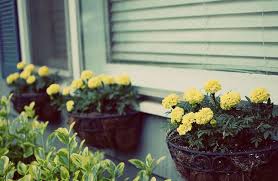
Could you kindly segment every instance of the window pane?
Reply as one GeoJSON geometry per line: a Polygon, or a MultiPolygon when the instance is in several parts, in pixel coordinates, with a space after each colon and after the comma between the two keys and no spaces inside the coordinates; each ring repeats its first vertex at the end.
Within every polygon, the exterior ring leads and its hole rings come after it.
{"type": "Polygon", "coordinates": [[[67,32],[65,12],[65,4],[64,0],[28,0],[27,4],[29,12],[29,17],[28,19],[30,24],[29,26],[30,32],[31,46],[32,62],[37,65],[47,65],[55,68],[69,70],[69,61],[67,41],[67,32]]]}

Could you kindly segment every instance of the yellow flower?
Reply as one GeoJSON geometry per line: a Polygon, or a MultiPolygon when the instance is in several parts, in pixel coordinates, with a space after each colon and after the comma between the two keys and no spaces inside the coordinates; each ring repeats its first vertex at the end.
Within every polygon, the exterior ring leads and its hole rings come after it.
{"type": "Polygon", "coordinates": [[[35,66],[32,64],[27,65],[24,69],[25,70],[31,72],[34,70],[35,66]]]}
{"type": "Polygon", "coordinates": [[[270,94],[268,93],[267,89],[263,88],[257,88],[251,92],[250,98],[253,103],[262,103],[266,101],[270,98],[270,94]]]}
{"type": "Polygon", "coordinates": [[[69,87],[64,87],[62,91],[62,95],[66,96],[70,94],[71,90],[71,88],[69,87]]]}
{"type": "Polygon", "coordinates": [[[115,79],[116,83],[120,85],[127,85],[131,84],[130,77],[127,75],[123,74],[123,75],[116,76],[115,79]]]}
{"type": "Polygon", "coordinates": [[[26,63],[24,61],[20,61],[22,62],[17,63],[17,69],[22,70],[25,66],[26,63]]]}
{"type": "Polygon", "coordinates": [[[208,93],[215,93],[221,90],[222,88],[222,87],[218,80],[209,80],[204,86],[205,91],[208,93]]]}
{"type": "Polygon", "coordinates": [[[75,89],[79,89],[82,88],[83,84],[83,80],[81,79],[75,79],[77,80],[73,80],[71,84],[71,88],[75,90],[75,89]]]}
{"type": "Polygon", "coordinates": [[[99,75],[100,78],[103,83],[103,84],[108,85],[115,83],[115,81],[113,77],[109,75],[101,74],[103,75],[99,75]]]}
{"type": "Polygon", "coordinates": [[[184,123],[180,125],[177,129],[177,132],[180,134],[178,135],[182,135],[181,136],[186,134],[187,132],[191,131],[192,127],[192,125],[189,121],[188,123],[184,123]]]}
{"type": "Polygon", "coordinates": [[[178,95],[174,94],[171,94],[167,96],[162,100],[162,106],[167,109],[171,109],[172,107],[177,105],[179,101],[179,99],[178,95]]]}
{"type": "Polygon", "coordinates": [[[9,84],[9,85],[15,82],[19,77],[19,73],[15,72],[17,73],[13,73],[9,75],[6,79],[7,84],[9,84]]]}
{"type": "Polygon", "coordinates": [[[94,75],[94,73],[92,71],[88,70],[84,70],[81,74],[81,79],[83,80],[87,80],[93,77],[94,75]]]}
{"type": "Polygon", "coordinates": [[[150,181],[157,181],[155,177],[152,177],[150,181]]]}
{"type": "Polygon", "coordinates": [[[180,122],[184,114],[184,109],[179,107],[175,107],[172,111],[170,117],[171,115],[171,123],[178,122],[180,122]]]}
{"type": "Polygon", "coordinates": [[[191,112],[186,114],[182,117],[182,122],[183,124],[190,123],[194,123],[195,121],[195,113],[191,112]]]}
{"type": "Polygon", "coordinates": [[[72,100],[70,100],[66,102],[66,108],[68,112],[71,112],[73,110],[74,106],[74,101],[72,100]]]}
{"type": "Polygon", "coordinates": [[[225,94],[220,97],[220,107],[224,110],[229,110],[236,106],[239,102],[240,104],[241,99],[240,94],[236,92],[232,91],[230,92],[229,92],[225,94]]]}
{"type": "Polygon", "coordinates": [[[213,116],[214,115],[212,110],[209,108],[203,108],[196,113],[195,114],[196,123],[200,125],[205,124],[206,124],[212,120],[213,116]]]}
{"type": "Polygon", "coordinates": [[[60,89],[60,85],[56,84],[52,84],[46,89],[48,90],[46,90],[48,95],[53,95],[59,93],[60,89]]]}
{"type": "Polygon", "coordinates": [[[29,76],[26,80],[27,84],[31,85],[32,84],[36,81],[36,77],[32,75],[33,76],[29,76]]]}
{"type": "Polygon", "coordinates": [[[30,71],[23,69],[25,70],[20,73],[20,78],[25,79],[26,79],[31,75],[31,71],[30,71]]]}
{"type": "Polygon", "coordinates": [[[98,75],[97,77],[93,77],[90,79],[89,79],[88,83],[88,87],[92,89],[97,88],[102,85],[101,79],[98,75]]]}
{"type": "Polygon", "coordinates": [[[39,76],[43,77],[48,75],[49,73],[49,68],[47,66],[43,66],[39,68],[38,72],[39,76]]]}
{"type": "Polygon", "coordinates": [[[204,96],[200,91],[195,88],[192,88],[190,89],[184,93],[184,99],[192,105],[197,104],[202,102],[204,98],[204,96]]]}

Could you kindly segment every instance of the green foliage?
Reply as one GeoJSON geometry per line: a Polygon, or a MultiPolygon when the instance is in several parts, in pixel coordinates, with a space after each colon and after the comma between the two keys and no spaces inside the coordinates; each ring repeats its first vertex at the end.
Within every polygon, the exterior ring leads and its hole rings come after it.
{"type": "Polygon", "coordinates": [[[149,181],[151,178],[153,170],[160,164],[160,162],[164,160],[165,158],[166,157],[162,157],[157,160],[153,159],[150,153],[146,156],[145,163],[140,160],[136,159],[133,159],[129,160],[130,163],[140,170],[137,175],[134,179],[134,181],[149,181]]]}
{"type": "Polygon", "coordinates": [[[5,116],[0,117],[0,156],[7,155],[12,162],[17,162],[20,160],[27,162],[31,161],[34,154],[34,151],[37,146],[41,144],[41,140],[43,139],[45,128],[46,130],[47,123],[41,123],[36,120],[35,115],[34,108],[35,104],[31,103],[29,106],[25,106],[25,110],[17,117],[13,120],[10,119],[10,114],[9,110],[10,104],[8,100],[12,97],[6,98],[2,97],[1,109],[6,111],[5,116]]]}
{"type": "MultiPolygon", "coordinates": [[[[74,122],[69,128],[59,128],[46,137],[45,132],[48,123],[41,123],[37,121],[33,109],[35,105],[32,103],[24,108],[26,110],[13,120],[9,120],[9,98],[1,98],[1,109],[6,110],[5,114],[1,117],[0,128],[0,142],[1,146],[0,153],[0,181],[11,181],[15,180],[22,181],[40,181],[57,180],[66,181],[70,180],[75,181],[105,181],[128,180],[128,178],[123,178],[125,164],[122,162],[118,164],[113,163],[111,160],[105,159],[103,153],[99,152],[91,152],[88,148],[83,146],[85,141],[78,142],[76,135],[73,131],[74,122]]],[[[150,179],[153,170],[164,158],[155,161],[149,153],[144,163],[139,160],[130,162],[141,162],[143,167],[138,167],[140,170],[136,178],[139,179],[150,179]]]]}

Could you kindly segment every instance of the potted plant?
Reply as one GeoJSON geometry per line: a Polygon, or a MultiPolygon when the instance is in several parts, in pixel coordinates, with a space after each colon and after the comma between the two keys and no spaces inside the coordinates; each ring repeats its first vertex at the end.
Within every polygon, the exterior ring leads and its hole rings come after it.
{"type": "Polygon", "coordinates": [[[242,101],[239,93],[234,91],[228,92],[218,96],[217,92],[221,90],[221,86],[218,80],[211,80],[204,85],[205,94],[195,88],[185,91],[184,95],[182,100],[177,94],[171,94],[163,99],[162,104],[170,112],[170,124],[172,128],[167,135],[167,142],[169,150],[178,170],[184,178],[190,181],[220,181],[224,180],[235,181],[247,180],[256,181],[272,180],[278,176],[278,117],[274,115],[273,110],[274,105],[271,101],[269,92],[264,88],[257,88],[251,92],[250,97],[246,97],[247,101],[242,101]]]}
{"type": "Polygon", "coordinates": [[[19,113],[24,110],[24,106],[29,104],[34,101],[36,105],[36,110],[35,108],[36,113],[39,117],[39,120],[48,121],[57,121],[60,117],[60,112],[54,107],[50,103],[50,99],[46,92],[46,88],[50,85],[54,83],[59,80],[59,76],[55,73],[50,73],[49,69],[46,65],[41,67],[36,70],[34,64],[27,64],[24,62],[19,62],[17,65],[18,72],[13,73],[9,75],[6,79],[7,84],[11,90],[13,94],[12,100],[15,110],[19,113]]]}
{"type": "Polygon", "coordinates": [[[60,89],[59,85],[54,84],[47,89],[47,93],[52,97],[53,103],[60,107],[60,109],[66,109],[68,113],[69,122],[76,122],[74,129],[77,131],[80,137],[86,139],[88,143],[96,147],[103,148],[113,148],[122,151],[130,151],[135,149],[138,143],[141,131],[141,114],[136,111],[138,96],[136,89],[132,85],[130,79],[127,75],[122,75],[114,77],[107,75],[94,75],[93,71],[86,70],[81,73],[80,79],[73,80],[70,86],[66,87],[60,89]]]}

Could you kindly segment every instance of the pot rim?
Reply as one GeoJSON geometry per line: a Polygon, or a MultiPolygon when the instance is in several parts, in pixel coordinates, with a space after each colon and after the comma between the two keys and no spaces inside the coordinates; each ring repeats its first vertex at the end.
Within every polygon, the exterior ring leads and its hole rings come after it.
{"type": "Polygon", "coordinates": [[[193,150],[189,149],[186,147],[181,146],[173,143],[170,141],[170,135],[174,133],[175,129],[169,130],[166,136],[166,140],[168,147],[170,146],[175,148],[179,150],[187,152],[191,154],[197,154],[211,156],[231,156],[248,155],[255,154],[265,152],[267,152],[278,149],[278,141],[277,143],[270,146],[270,147],[259,149],[247,151],[235,152],[231,153],[213,152],[209,152],[193,150]]]}
{"type": "MultiPolygon", "coordinates": [[[[131,111],[133,112],[128,112],[128,113],[123,115],[117,114],[109,114],[109,115],[105,113],[101,114],[103,113],[98,113],[100,115],[94,115],[94,118],[114,118],[128,116],[136,115],[137,114],[141,112],[135,111],[131,111]]],[[[93,113],[97,113],[98,112],[92,112],[90,113],[67,113],[70,117],[83,118],[90,118],[93,116],[89,114],[93,113]]]]}

